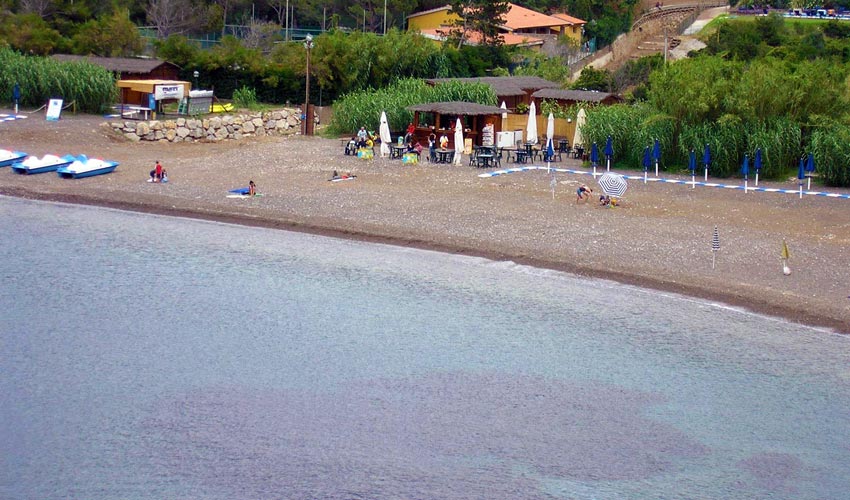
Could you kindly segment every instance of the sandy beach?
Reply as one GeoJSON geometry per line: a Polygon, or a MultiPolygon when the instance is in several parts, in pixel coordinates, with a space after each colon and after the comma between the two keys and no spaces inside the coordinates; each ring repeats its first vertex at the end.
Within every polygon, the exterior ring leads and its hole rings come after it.
{"type": "MultiPolygon", "coordinates": [[[[470,166],[430,165],[403,166],[399,160],[377,159],[369,162],[344,155],[340,140],[294,135],[212,143],[134,143],[112,135],[101,116],[67,115],[57,122],[47,122],[40,113],[26,119],[0,123],[0,149],[19,150],[33,155],[78,154],[121,162],[113,174],[77,180],[60,179],[54,174],[16,175],[8,167],[0,169],[0,194],[28,198],[63,201],[301,231],[508,260],[677,293],[691,295],[806,324],[850,332],[850,200],[711,188],[631,181],[622,207],[600,208],[594,200],[577,205],[575,191],[581,182],[600,190],[588,175],[558,174],[554,200],[548,175],[540,170],[480,179],[482,171],[470,166]],[[254,179],[262,196],[248,199],[227,198],[227,190],[245,186],[254,179]],[[158,159],[169,172],[169,184],[148,184],[148,173],[158,159]],[[783,239],[789,244],[791,276],[783,276],[780,255],[783,239]],[[711,240],[716,224],[722,245],[713,270],[711,240]],[[357,174],[355,181],[327,182],[333,170],[357,174]]],[[[760,182],[760,186],[797,189],[796,178],[781,182],[760,182]]],[[[552,166],[579,168],[578,160],[566,159],[552,166]]],[[[621,287],[619,293],[634,293],[631,287],[621,287]]],[[[829,188],[831,192],[846,193],[850,190],[829,188]]],[[[719,182],[736,184],[738,179],[726,179],[719,182]]]]}

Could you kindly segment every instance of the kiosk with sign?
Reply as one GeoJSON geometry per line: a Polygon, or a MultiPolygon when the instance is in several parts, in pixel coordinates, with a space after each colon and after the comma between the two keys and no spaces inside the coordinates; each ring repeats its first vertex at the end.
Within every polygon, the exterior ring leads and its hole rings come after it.
{"type": "Polygon", "coordinates": [[[186,81],[158,80],[119,80],[117,84],[121,95],[120,111],[123,118],[140,119],[156,118],[156,113],[161,113],[163,104],[169,102],[179,102],[188,96],[191,89],[191,83],[186,81]]]}

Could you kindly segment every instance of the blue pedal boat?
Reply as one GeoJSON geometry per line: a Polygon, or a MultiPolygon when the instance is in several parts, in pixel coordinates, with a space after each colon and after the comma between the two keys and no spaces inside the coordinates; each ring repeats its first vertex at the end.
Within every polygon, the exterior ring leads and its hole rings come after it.
{"type": "Polygon", "coordinates": [[[15,163],[23,160],[28,157],[28,154],[23,152],[17,151],[12,151],[4,150],[0,149],[0,167],[10,166],[15,163]]]}
{"type": "Polygon", "coordinates": [[[43,173],[55,171],[59,168],[65,166],[70,165],[76,158],[71,155],[66,155],[60,158],[54,155],[47,154],[40,159],[37,157],[29,157],[22,161],[17,162],[11,165],[12,172],[26,175],[43,173]]]}
{"type": "Polygon", "coordinates": [[[76,159],[69,165],[60,168],[56,170],[58,176],[62,178],[74,179],[95,176],[110,173],[120,164],[114,161],[108,161],[97,159],[89,159],[82,155],[76,159]]]}

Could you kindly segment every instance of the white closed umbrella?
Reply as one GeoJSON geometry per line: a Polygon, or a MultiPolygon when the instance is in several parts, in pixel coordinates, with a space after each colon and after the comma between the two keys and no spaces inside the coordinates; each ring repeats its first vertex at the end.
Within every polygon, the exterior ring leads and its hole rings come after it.
{"type": "Polygon", "coordinates": [[[461,160],[462,152],[464,148],[464,144],[463,131],[461,121],[458,116],[456,123],[454,137],[455,148],[454,161],[454,165],[461,165],[461,160]]]}
{"type": "Polygon", "coordinates": [[[501,116],[503,120],[507,119],[507,115],[508,115],[505,101],[502,101],[501,105],[500,107],[504,110],[506,111],[502,112],[501,116]]]}
{"type": "Polygon", "coordinates": [[[573,145],[574,147],[585,144],[582,136],[581,129],[584,125],[586,121],[586,113],[583,107],[578,112],[576,118],[575,131],[573,141],[573,145]]]}
{"type": "Polygon", "coordinates": [[[533,100],[529,107],[528,115],[527,134],[527,142],[534,144],[538,142],[538,136],[536,116],[536,106],[533,100]]]}
{"type": "Polygon", "coordinates": [[[381,157],[386,157],[390,155],[390,150],[389,145],[392,141],[392,139],[385,111],[382,111],[380,118],[380,124],[379,131],[381,142],[380,149],[380,153],[381,157]]]}

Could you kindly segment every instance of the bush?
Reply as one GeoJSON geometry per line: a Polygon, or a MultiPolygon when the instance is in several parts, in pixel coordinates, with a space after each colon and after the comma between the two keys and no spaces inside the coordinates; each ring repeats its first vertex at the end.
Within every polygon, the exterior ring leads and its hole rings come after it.
{"type": "Polygon", "coordinates": [[[255,89],[244,86],[239,89],[235,90],[233,94],[233,101],[237,108],[254,109],[258,107],[257,95],[255,89]]]}

